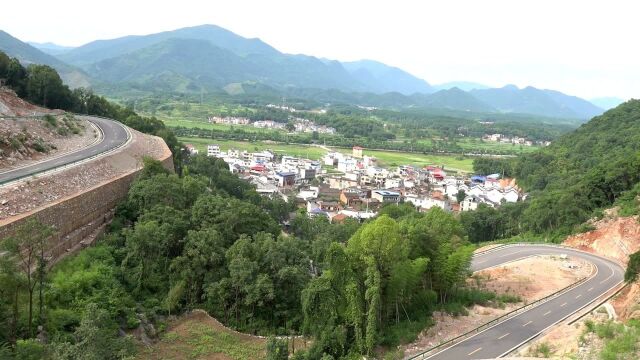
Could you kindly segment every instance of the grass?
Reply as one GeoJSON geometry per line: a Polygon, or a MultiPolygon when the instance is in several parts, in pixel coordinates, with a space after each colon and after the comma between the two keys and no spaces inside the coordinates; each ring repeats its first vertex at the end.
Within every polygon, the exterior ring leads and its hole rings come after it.
{"type": "Polygon", "coordinates": [[[193,128],[197,128],[205,130],[212,130],[229,131],[233,129],[238,129],[246,132],[253,133],[273,133],[280,132],[284,133],[284,130],[260,128],[257,128],[253,126],[245,125],[237,125],[215,124],[210,123],[206,121],[197,120],[193,120],[173,119],[165,118],[167,119],[160,119],[169,127],[182,127],[191,129],[193,128]]]}
{"type": "Polygon", "coordinates": [[[496,142],[484,141],[482,139],[474,138],[457,139],[457,144],[466,151],[473,152],[477,151],[502,152],[508,152],[518,154],[534,152],[540,149],[540,146],[529,146],[508,144],[496,142]]]}
{"type": "MultiPolygon", "coordinates": [[[[180,141],[194,145],[200,152],[206,152],[206,148],[208,144],[218,144],[222,150],[234,149],[252,151],[260,151],[268,149],[272,150],[277,154],[308,158],[316,160],[322,157],[327,152],[319,147],[306,145],[288,144],[266,142],[251,142],[227,140],[186,137],[179,137],[180,141]]],[[[410,165],[421,166],[432,165],[443,166],[447,169],[464,172],[472,172],[473,168],[472,163],[472,158],[448,155],[437,155],[388,151],[370,150],[364,149],[364,155],[374,156],[378,159],[381,166],[392,167],[400,165],[410,165]]],[[[333,149],[346,154],[351,154],[351,149],[339,148],[333,149]]]]}
{"type": "Polygon", "coordinates": [[[587,328],[585,332],[592,332],[605,341],[605,343],[600,353],[600,358],[604,360],[631,359],[638,359],[640,356],[640,321],[631,319],[625,324],[621,323],[617,323],[610,320],[605,322],[596,324],[592,321],[585,323],[587,328]]]}
{"type": "Polygon", "coordinates": [[[137,359],[223,359],[246,360],[264,357],[266,340],[232,332],[224,328],[207,316],[200,314],[193,316],[188,316],[170,328],[166,333],[161,336],[160,341],[150,348],[140,351],[137,359]]]}
{"type": "Polygon", "coordinates": [[[250,142],[227,140],[180,137],[179,140],[184,143],[188,143],[193,145],[201,152],[206,152],[208,144],[216,144],[220,146],[221,150],[225,151],[229,149],[234,149],[252,151],[260,151],[269,149],[280,155],[287,155],[306,158],[316,160],[321,158],[326,152],[324,149],[318,147],[303,145],[286,144],[262,142],[250,142]]]}

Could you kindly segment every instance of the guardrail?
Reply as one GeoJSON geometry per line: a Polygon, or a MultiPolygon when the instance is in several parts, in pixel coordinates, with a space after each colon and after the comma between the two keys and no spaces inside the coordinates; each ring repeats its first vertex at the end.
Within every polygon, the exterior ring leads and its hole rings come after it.
{"type": "MultiPolygon", "coordinates": [[[[115,147],[101,153],[87,156],[74,161],[58,165],[46,170],[36,173],[23,175],[9,180],[0,181],[0,187],[28,178],[52,173],[98,158],[115,151],[126,145],[130,142],[132,137],[131,133],[127,127],[119,121],[99,116],[80,114],[73,114],[79,116],[84,116],[98,118],[112,121],[121,125],[125,130],[127,134],[127,141],[124,142],[115,147]]],[[[33,118],[44,117],[45,115],[40,116],[30,116],[33,118]]],[[[98,130],[102,132],[101,128],[97,126],[98,130]]],[[[6,116],[1,118],[7,118],[6,116]]]]}
{"type": "Polygon", "coordinates": [[[468,338],[486,329],[509,319],[558,296],[580,285],[592,277],[591,276],[587,276],[555,292],[526,305],[511,311],[458,336],[440,343],[411,357],[407,358],[408,360],[415,359],[423,359],[426,357],[432,355],[426,355],[437,349],[447,346],[451,346],[468,338]]]}

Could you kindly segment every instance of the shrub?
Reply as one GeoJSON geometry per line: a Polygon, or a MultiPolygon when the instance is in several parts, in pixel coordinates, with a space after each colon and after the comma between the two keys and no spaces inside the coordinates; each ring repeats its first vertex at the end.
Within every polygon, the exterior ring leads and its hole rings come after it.
{"type": "Polygon", "coordinates": [[[53,127],[57,127],[57,121],[55,117],[51,115],[48,114],[44,116],[44,120],[49,126],[53,127]]]}

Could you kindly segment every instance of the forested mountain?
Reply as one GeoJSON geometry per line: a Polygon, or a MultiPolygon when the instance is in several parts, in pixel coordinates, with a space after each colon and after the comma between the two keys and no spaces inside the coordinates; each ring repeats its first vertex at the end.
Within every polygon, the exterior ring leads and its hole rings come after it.
{"type": "Polygon", "coordinates": [[[445,90],[441,90],[428,96],[424,101],[424,106],[428,107],[437,108],[452,109],[464,111],[479,112],[493,112],[495,109],[479,100],[472,95],[454,86],[453,88],[445,90]]]}
{"type": "Polygon", "coordinates": [[[248,39],[215,25],[202,25],[200,26],[190,27],[143,36],[129,36],[107,40],[97,40],[76,48],[62,55],[61,59],[71,64],[82,66],[86,66],[106,59],[118,57],[159,43],[171,39],[180,39],[203,40],[208,42],[215,46],[225,49],[241,57],[250,54],[258,54],[267,56],[280,55],[277,50],[258,39],[248,39]]]}
{"type": "Polygon", "coordinates": [[[349,73],[358,81],[366,86],[368,90],[377,93],[397,92],[406,95],[410,95],[416,93],[421,93],[426,94],[434,92],[434,89],[424,80],[416,77],[399,68],[390,66],[373,60],[362,60],[353,62],[343,62],[342,64],[349,73]]]}
{"type": "Polygon", "coordinates": [[[499,172],[518,178],[518,184],[531,194],[526,202],[502,206],[497,210],[486,208],[462,216],[470,234],[479,234],[481,241],[527,233],[553,235],[561,237],[575,230],[588,219],[599,214],[602,210],[618,204],[626,214],[637,212],[637,197],[640,193],[640,100],[631,100],[582,125],[575,131],[562,136],[547,147],[531,154],[526,154],[513,161],[479,160],[474,166],[478,172],[499,172]]]}
{"type": "Polygon", "coordinates": [[[26,63],[40,63],[50,65],[58,70],[67,84],[73,87],[90,85],[89,77],[73,66],[78,66],[91,76],[92,84],[116,93],[133,89],[147,93],[155,91],[175,93],[225,92],[234,95],[243,93],[245,85],[261,91],[263,95],[292,97],[331,103],[400,108],[419,107],[467,112],[529,114],[554,118],[588,119],[602,113],[602,109],[582,99],[550,90],[542,90],[531,87],[520,89],[512,85],[497,89],[489,89],[480,84],[461,82],[444,84],[435,89],[425,81],[400,69],[370,60],[343,63],[304,55],[294,55],[282,53],[259,39],[247,39],[215,25],[204,25],[142,36],[130,36],[109,40],[98,40],[68,51],[47,45],[60,59],[51,56],[4,33],[0,33],[0,49],[26,63]]]}
{"type": "Polygon", "coordinates": [[[78,87],[82,86],[86,87],[90,85],[90,78],[83,72],[78,69],[73,67],[54,57],[41,51],[36,48],[13,37],[0,29],[0,50],[10,56],[18,59],[23,65],[36,64],[41,64],[50,66],[56,69],[64,81],[71,87],[78,87]]]}
{"type": "Polygon", "coordinates": [[[487,89],[479,89],[471,90],[470,93],[481,101],[503,112],[525,113],[546,116],[589,119],[594,116],[601,114],[603,110],[585,100],[555,91],[538,89],[530,86],[520,89],[514,85],[508,85],[501,88],[487,89]]]}

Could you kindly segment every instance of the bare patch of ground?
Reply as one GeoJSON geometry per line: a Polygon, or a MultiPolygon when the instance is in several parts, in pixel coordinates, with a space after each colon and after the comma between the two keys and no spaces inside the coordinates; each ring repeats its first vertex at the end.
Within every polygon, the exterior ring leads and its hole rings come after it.
{"type": "Polygon", "coordinates": [[[229,330],[205,312],[196,310],[184,316],[169,326],[167,331],[162,335],[160,340],[150,348],[142,349],[139,354],[138,359],[176,359],[235,360],[264,358],[266,339],[239,333],[229,330]]]}
{"type": "Polygon", "coordinates": [[[621,263],[626,265],[629,255],[640,250],[640,224],[637,216],[627,217],[620,217],[616,216],[616,209],[607,210],[606,217],[591,224],[597,229],[588,232],[568,237],[563,244],[603,256],[609,257],[614,259],[621,263]]]}
{"type": "Polygon", "coordinates": [[[406,356],[417,353],[473,329],[513,310],[524,305],[525,302],[531,302],[537,300],[571,284],[590,274],[591,266],[578,259],[561,259],[557,257],[545,256],[536,256],[523,259],[497,267],[477,272],[469,281],[469,285],[473,285],[479,288],[492,291],[498,294],[508,294],[520,297],[524,302],[506,305],[504,308],[487,307],[477,305],[470,309],[467,316],[454,317],[444,313],[436,312],[433,316],[436,324],[422,332],[416,341],[401,348],[406,356]]]}
{"type": "Polygon", "coordinates": [[[52,125],[43,119],[25,118],[15,118],[0,120],[0,169],[5,170],[26,165],[87,147],[99,140],[97,131],[86,119],[69,115],[52,115],[56,125],[52,125]]]}
{"type": "Polygon", "coordinates": [[[531,302],[537,300],[565,287],[589,275],[592,269],[590,264],[579,259],[571,258],[562,259],[556,256],[535,256],[523,259],[501,266],[476,272],[472,278],[480,288],[499,294],[510,294],[519,296],[525,302],[531,302]]]}

